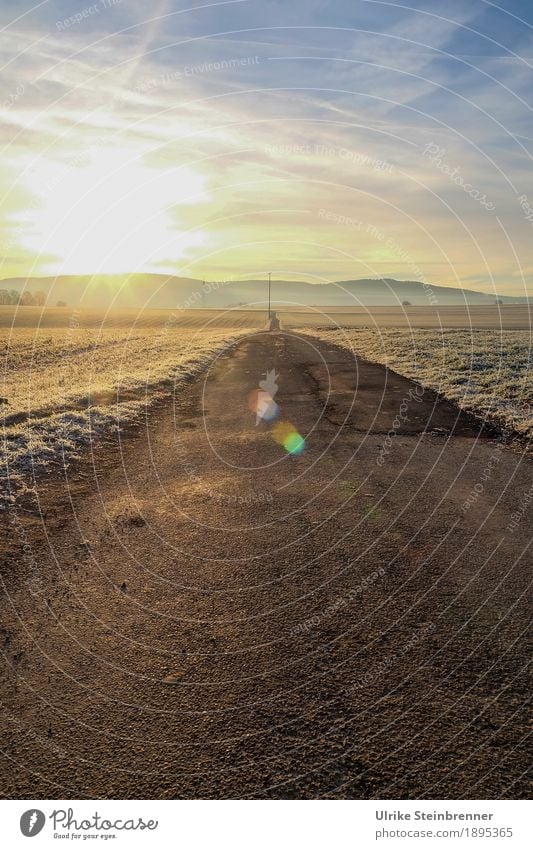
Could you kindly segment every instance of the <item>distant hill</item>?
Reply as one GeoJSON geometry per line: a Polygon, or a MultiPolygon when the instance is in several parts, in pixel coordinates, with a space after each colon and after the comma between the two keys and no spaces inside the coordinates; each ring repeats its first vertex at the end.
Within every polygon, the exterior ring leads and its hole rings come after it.
{"type": "MultiPolygon", "coordinates": [[[[65,276],[37,278],[15,278],[0,280],[0,289],[42,291],[46,293],[48,305],[55,305],[57,301],[65,301],[69,307],[202,308],[211,308],[237,306],[262,308],[266,305],[267,285],[266,280],[210,281],[204,284],[197,279],[155,274],[133,274],[129,275],[65,276]]],[[[296,281],[274,281],[272,285],[273,308],[308,306],[398,306],[407,300],[412,306],[473,304],[494,304],[497,297],[504,303],[529,303],[527,298],[491,295],[466,289],[448,287],[414,281],[401,281],[390,278],[377,279],[360,279],[318,284],[296,281]]]]}

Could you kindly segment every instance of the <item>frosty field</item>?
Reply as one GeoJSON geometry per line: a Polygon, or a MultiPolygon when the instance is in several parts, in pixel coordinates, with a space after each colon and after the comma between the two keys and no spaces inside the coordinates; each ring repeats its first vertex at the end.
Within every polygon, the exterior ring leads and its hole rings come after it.
{"type": "Polygon", "coordinates": [[[314,328],[305,332],[350,349],[356,354],[368,360],[382,364],[403,375],[413,379],[453,400],[463,409],[471,411],[483,418],[497,421],[503,426],[528,437],[533,436],[533,381],[532,336],[530,331],[506,330],[473,330],[373,329],[318,330],[314,328]]]}
{"type": "MultiPolygon", "coordinates": [[[[156,327],[132,324],[130,316],[99,320],[100,326],[84,314],[70,313],[65,324],[65,310],[50,310],[45,313],[46,320],[36,327],[18,327],[3,330],[0,338],[3,350],[0,392],[0,410],[2,426],[0,498],[4,505],[26,489],[29,475],[65,465],[98,436],[138,420],[147,406],[170,388],[204,368],[225,345],[245,331],[243,315],[217,320],[213,326],[205,316],[194,315],[190,318],[168,311],[156,327]]],[[[24,309],[17,312],[24,319],[24,309]]]]}
{"type": "MultiPolygon", "coordinates": [[[[264,312],[249,310],[206,310],[103,313],[77,310],[0,307],[0,338],[3,349],[0,394],[2,430],[0,492],[4,505],[24,490],[33,474],[66,465],[84,448],[106,432],[136,422],[146,408],[172,386],[200,371],[225,344],[264,325],[264,312]]],[[[363,319],[343,311],[330,319],[345,325],[343,329],[324,328],[325,314],[281,312],[283,328],[316,336],[354,350],[355,354],[386,366],[435,390],[481,416],[492,419],[527,437],[533,432],[533,379],[531,367],[531,334],[527,330],[390,328],[389,322],[404,315],[375,311],[376,327],[350,327],[350,321],[363,319]]]]}

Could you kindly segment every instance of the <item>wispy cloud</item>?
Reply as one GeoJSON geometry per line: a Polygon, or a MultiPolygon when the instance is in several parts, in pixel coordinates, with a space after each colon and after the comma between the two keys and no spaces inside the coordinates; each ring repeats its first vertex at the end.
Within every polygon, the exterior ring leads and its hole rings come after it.
{"type": "Polygon", "coordinates": [[[531,282],[531,229],[516,198],[528,191],[533,131],[530,108],[532,31],[508,14],[487,4],[431,3],[416,11],[386,3],[260,2],[188,3],[189,11],[169,0],[143,11],[130,0],[99,0],[98,10],[84,16],[79,3],[62,0],[20,15],[20,4],[3,4],[0,52],[4,69],[0,126],[0,211],[2,274],[158,269],[212,277],[263,268],[330,279],[375,275],[411,276],[415,263],[431,281],[488,288],[495,279],[501,292],[523,292],[522,273],[531,282]],[[442,149],[443,168],[423,154],[431,143],[442,149]],[[495,209],[490,213],[472,195],[490,197],[495,209]],[[354,228],[341,220],[364,221],[366,228],[354,228]],[[336,219],[319,214],[323,209],[336,213],[336,219]]]}

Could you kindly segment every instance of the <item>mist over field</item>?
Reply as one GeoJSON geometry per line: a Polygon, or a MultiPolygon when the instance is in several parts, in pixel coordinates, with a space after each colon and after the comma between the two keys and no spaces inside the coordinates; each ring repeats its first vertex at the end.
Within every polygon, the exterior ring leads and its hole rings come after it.
{"type": "MultiPolygon", "coordinates": [[[[267,280],[226,279],[206,281],[171,276],[131,274],[125,275],[62,276],[56,278],[18,279],[0,280],[0,303],[10,303],[1,293],[18,292],[20,296],[44,293],[48,305],[54,306],[59,300],[72,307],[80,306],[99,309],[133,307],[168,309],[179,307],[186,309],[193,308],[252,307],[265,309],[267,302],[267,280]]],[[[275,279],[272,294],[274,308],[317,306],[337,307],[414,305],[421,306],[511,303],[528,303],[527,297],[503,296],[499,294],[415,281],[388,279],[339,280],[331,283],[275,279]]]]}

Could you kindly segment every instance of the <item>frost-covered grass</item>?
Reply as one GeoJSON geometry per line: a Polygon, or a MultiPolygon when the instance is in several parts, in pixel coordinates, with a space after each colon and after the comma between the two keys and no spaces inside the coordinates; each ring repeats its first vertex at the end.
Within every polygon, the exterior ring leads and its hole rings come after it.
{"type": "Polygon", "coordinates": [[[160,396],[170,381],[179,384],[205,367],[224,346],[247,331],[228,322],[228,329],[198,329],[171,323],[158,328],[129,328],[125,326],[86,329],[76,325],[59,328],[19,328],[3,331],[0,340],[0,420],[2,424],[0,483],[0,507],[25,490],[34,472],[42,472],[71,461],[86,446],[105,433],[136,421],[150,403],[160,396]]]}
{"type": "Polygon", "coordinates": [[[533,436],[533,363],[532,338],[529,331],[511,330],[455,330],[351,329],[330,331],[309,329],[305,332],[350,349],[368,360],[383,364],[402,375],[407,376],[457,402],[461,408],[472,411],[481,417],[500,422],[503,426],[528,437],[533,436]]]}

